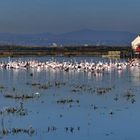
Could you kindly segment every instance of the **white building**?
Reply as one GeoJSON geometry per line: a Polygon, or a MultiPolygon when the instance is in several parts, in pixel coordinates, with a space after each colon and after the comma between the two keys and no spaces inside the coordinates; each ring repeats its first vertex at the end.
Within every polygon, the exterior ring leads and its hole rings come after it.
{"type": "Polygon", "coordinates": [[[132,48],[136,53],[140,53],[140,36],[138,35],[131,43],[132,48]]]}

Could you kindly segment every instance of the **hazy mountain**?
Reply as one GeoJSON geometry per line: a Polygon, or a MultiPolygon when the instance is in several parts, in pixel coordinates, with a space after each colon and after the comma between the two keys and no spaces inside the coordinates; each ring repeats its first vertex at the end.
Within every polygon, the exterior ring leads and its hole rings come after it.
{"type": "Polygon", "coordinates": [[[46,33],[36,34],[16,34],[4,33],[0,33],[0,44],[7,44],[26,45],[30,45],[43,46],[47,46],[53,44],[53,43],[65,45],[78,45],[82,44],[97,45],[129,45],[131,42],[136,36],[136,34],[128,32],[120,31],[101,31],[85,29],[83,30],[82,30],[70,32],[59,34],[46,33]]]}

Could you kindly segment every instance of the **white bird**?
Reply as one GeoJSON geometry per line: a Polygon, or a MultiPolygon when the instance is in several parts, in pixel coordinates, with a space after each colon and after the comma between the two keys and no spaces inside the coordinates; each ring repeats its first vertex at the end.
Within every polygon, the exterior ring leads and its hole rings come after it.
{"type": "Polygon", "coordinates": [[[35,93],[34,94],[34,95],[39,97],[41,95],[39,94],[41,93],[37,92],[35,93]]]}

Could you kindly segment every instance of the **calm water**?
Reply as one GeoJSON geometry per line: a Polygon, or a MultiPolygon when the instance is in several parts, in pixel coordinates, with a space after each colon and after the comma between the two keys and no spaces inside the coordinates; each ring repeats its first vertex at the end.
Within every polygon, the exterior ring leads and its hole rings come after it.
{"type": "MultiPolygon", "coordinates": [[[[57,139],[66,140],[91,140],[95,139],[97,140],[101,139],[106,140],[139,140],[140,135],[139,131],[140,123],[140,113],[139,109],[140,103],[140,69],[126,69],[122,71],[106,71],[103,73],[98,74],[81,72],[66,72],[62,71],[34,69],[26,70],[12,70],[0,69],[0,108],[1,112],[6,108],[15,108],[20,109],[22,102],[23,104],[22,109],[24,109],[25,113],[24,115],[17,112],[12,113],[1,113],[0,117],[0,127],[1,131],[0,135],[0,139],[11,140],[19,139],[24,140],[59,140],[57,139]],[[29,135],[28,133],[20,132],[16,133],[12,132],[13,128],[26,129],[27,131],[31,125],[35,133],[29,135]],[[15,99],[6,97],[5,95],[12,95],[13,97],[25,95],[28,95],[34,98],[28,99],[15,99]],[[2,131],[3,129],[7,129],[8,133],[3,135],[2,131]],[[37,91],[40,95],[34,95],[37,91]],[[106,93],[99,93],[100,90],[106,93]]],[[[97,62],[99,59],[105,62],[107,59],[84,57],[71,58],[59,57],[54,58],[59,61],[68,60],[72,59],[78,61],[84,60],[97,62]]],[[[45,61],[51,59],[50,57],[41,57],[37,58],[19,58],[22,60],[35,59],[41,61],[45,61]]],[[[8,61],[8,58],[1,58],[0,61],[8,61]]]]}

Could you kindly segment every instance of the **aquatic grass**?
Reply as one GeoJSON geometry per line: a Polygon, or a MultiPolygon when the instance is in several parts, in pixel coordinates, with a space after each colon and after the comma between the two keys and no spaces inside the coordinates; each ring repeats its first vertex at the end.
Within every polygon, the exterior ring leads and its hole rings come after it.
{"type": "Polygon", "coordinates": [[[5,88],[3,85],[0,85],[0,88],[1,90],[5,88]]]}
{"type": "Polygon", "coordinates": [[[27,82],[26,85],[35,86],[40,86],[42,84],[38,83],[31,83],[27,82]]]}
{"type": "Polygon", "coordinates": [[[30,83],[28,82],[25,84],[33,87],[36,87],[40,89],[47,89],[53,86],[49,83],[44,84],[38,83],[30,83]]]}
{"type": "Polygon", "coordinates": [[[15,91],[16,89],[14,86],[12,90],[15,91]]]}
{"type": "Polygon", "coordinates": [[[6,128],[2,128],[0,131],[0,136],[2,137],[7,136],[11,134],[12,135],[22,134],[26,134],[30,136],[33,136],[31,135],[35,134],[36,130],[35,132],[35,129],[32,128],[32,126],[27,127],[29,128],[21,128],[15,127],[10,129],[6,128]]]}
{"type": "Polygon", "coordinates": [[[4,107],[4,108],[0,110],[0,115],[7,115],[12,114],[13,115],[24,116],[28,114],[28,113],[27,109],[24,109],[23,104],[24,103],[20,103],[20,106],[18,107],[4,107]]]}
{"type": "Polygon", "coordinates": [[[96,92],[98,95],[102,95],[111,91],[113,89],[110,87],[98,87],[97,89],[96,87],[96,92]]]}
{"type": "Polygon", "coordinates": [[[80,84],[82,85],[78,84],[80,85],[74,84],[76,85],[72,85],[71,88],[72,88],[71,91],[73,93],[84,93],[82,92],[86,93],[85,92],[91,93],[95,93],[95,88],[85,84],[80,84]]]}
{"type": "Polygon", "coordinates": [[[19,95],[12,95],[8,94],[3,96],[6,98],[17,99],[31,99],[35,97],[32,95],[25,95],[27,94],[19,95]]]}
{"type": "Polygon", "coordinates": [[[33,86],[33,87],[37,87],[39,89],[44,89],[45,90],[51,88],[51,87],[55,87],[60,88],[61,86],[65,86],[67,84],[64,82],[54,81],[56,82],[49,82],[42,84],[43,83],[34,82],[36,83],[31,83],[27,82],[26,85],[33,86]]]}
{"type": "Polygon", "coordinates": [[[44,89],[45,90],[53,86],[50,85],[44,84],[37,87],[40,89],[44,89]]]}
{"type": "Polygon", "coordinates": [[[75,103],[79,104],[80,101],[77,99],[78,100],[68,99],[61,99],[56,101],[58,105],[59,104],[64,104],[75,103]]]}
{"type": "Polygon", "coordinates": [[[13,94],[15,95],[8,93],[6,94],[2,95],[6,98],[19,100],[19,99],[23,100],[32,99],[37,97],[36,94],[29,95],[27,94],[13,94]]]}
{"type": "Polygon", "coordinates": [[[124,97],[128,100],[133,98],[135,95],[129,91],[128,91],[122,96],[124,97]]]}
{"type": "Polygon", "coordinates": [[[65,86],[66,84],[66,82],[62,82],[56,81],[54,83],[55,87],[60,88],[61,86],[65,86]]]}
{"type": "Polygon", "coordinates": [[[116,101],[120,100],[119,99],[118,96],[114,97],[115,102],[116,101]]]}
{"type": "Polygon", "coordinates": [[[0,92],[4,92],[2,91],[6,88],[2,85],[0,85],[0,92]]]}
{"type": "Polygon", "coordinates": [[[64,128],[66,132],[70,132],[73,133],[77,130],[78,131],[80,131],[80,127],[79,126],[77,127],[66,127],[64,128]]]}

